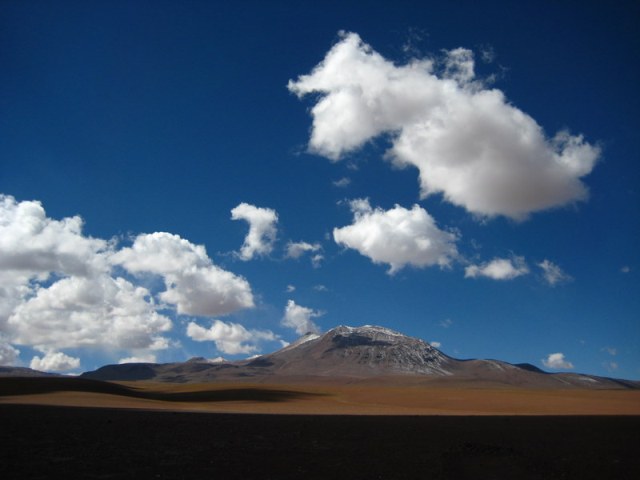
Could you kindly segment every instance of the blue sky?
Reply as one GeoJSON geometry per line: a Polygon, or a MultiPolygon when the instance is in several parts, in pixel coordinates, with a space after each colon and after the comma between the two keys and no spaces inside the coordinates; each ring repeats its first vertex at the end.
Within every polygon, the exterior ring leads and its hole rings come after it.
{"type": "Polygon", "coordinates": [[[532,363],[551,371],[564,370],[639,379],[640,375],[639,215],[638,120],[637,6],[596,2],[382,2],[375,6],[346,1],[303,6],[302,2],[4,2],[0,11],[0,362],[49,370],[76,372],[126,360],[182,361],[192,356],[236,358],[273,351],[311,328],[324,331],[338,325],[379,324],[432,342],[448,355],[532,363]]]}

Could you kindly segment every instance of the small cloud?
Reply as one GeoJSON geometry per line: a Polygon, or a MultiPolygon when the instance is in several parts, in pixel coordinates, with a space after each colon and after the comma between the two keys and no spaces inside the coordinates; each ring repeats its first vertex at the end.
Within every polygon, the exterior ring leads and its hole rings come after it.
{"type": "Polygon", "coordinates": [[[213,341],[220,352],[231,355],[240,354],[249,354],[258,351],[258,343],[265,341],[273,341],[278,340],[278,336],[268,330],[249,330],[240,324],[229,322],[225,322],[218,320],[214,320],[208,329],[204,328],[195,322],[189,322],[186,333],[192,340],[200,342],[207,341],[213,341]]]}
{"type": "Polygon", "coordinates": [[[547,283],[551,286],[555,286],[557,284],[571,281],[572,277],[564,272],[560,267],[549,260],[546,259],[536,265],[543,270],[543,277],[547,283]]]}
{"type": "Polygon", "coordinates": [[[320,285],[316,285],[312,288],[316,291],[321,292],[327,292],[328,290],[328,289],[325,285],[319,284],[320,285]]]}
{"type": "Polygon", "coordinates": [[[351,181],[351,179],[347,177],[343,177],[342,179],[336,180],[332,182],[333,185],[338,188],[345,188],[350,185],[351,181]]]}
{"type": "Polygon", "coordinates": [[[440,348],[441,346],[441,342],[435,341],[431,341],[433,342],[429,342],[430,345],[435,348],[440,348]]]}
{"type": "Polygon", "coordinates": [[[273,245],[276,239],[277,231],[276,225],[278,220],[278,216],[274,209],[256,207],[246,203],[242,203],[231,210],[231,220],[244,220],[248,222],[249,226],[249,231],[240,250],[237,254],[240,259],[244,261],[250,260],[256,256],[261,256],[268,255],[273,249],[273,245]]]}
{"type": "Polygon", "coordinates": [[[367,257],[375,264],[389,264],[388,274],[393,275],[406,266],[421,268],[436,266],[442,268],[449,267],[452,261],[458,257],[456,245],[459,236],[451,232],[439,229],[435,221],[428,212],[418,205],[414,205],[410,210],[398,205],[388,211],[370,206],[369,199],[354,199],[349,203],[353,216],[353,224],[333,230],[333,238],[338,245],[355,250],[367,257]]]}
{"type": "Polygon", "coordinates": [[[156,363],[157,360],[155,354],[146,354],[142,355],[134,356],[120,359],[118,362],[119,364],[134,363],[156,363]]]}
{"type": "Polygon", "coordinates": [[[480,57],[483,62],[489,64],[487,63],[492,63],[495,59],[496,58],[496,54],[494,48],[490,45],[484,45],[480,47],[480,57]]]}
{"type": "Polygon", "coordinates": [[[296,289],[297,288],[293,285],[287,285],[286,289],[284,290],[288,293],[291,293],[295,291],[296,289]]]}
{"type": "Polygon", "coordinates": [[[629,266],[625,265],[626,266],[621,267],[620,272],[626,274],[631,272],[631,268],[629,266]]]}
{"type": "Polygon", "coordinates": [[[500,258],[496,258],[489,262],[484,264],[467,266],[465,270],[465,278],[487,277],[496,280],[510,280],[529,273],[529,269],[523,257],[514,257],[510,259],[500,258]]]}
{"type": "Polygon", "coordinates": [[[573,369],[574,367],[572,363],[566,360],[563,353],[557,352],[559,353],[553,353],[548,355],[547,358],[542,360],[543,365],[548,368],[555,369],[573,369]]]}
{"type": "MultiPolygon", "coordinates": [[[[323,249],[320,243],[311,244],[307,242],[302,241],[300,242],[290,242],[287,244],[285,258],[297,259],[306,253],[311,252],[309,253],[319,252],[323,249]]],[[[323,254],[317,253],[311,256],[311,262],[314,268],[318,268],[324,258],[323,254]]]]}
{"type": "Polygon", "coordinates": [[[80,358],[71,357],[61,352],[47,351],[44,356],[45,357],[34,356],[30,363],[30,368],[35,370],[44,371],[54,371],[58,372],[72,370],[79,368],[80,364],[80,358]]]}
{"type": "Polygon", "coordinates": [[[309,308],[298,305],[292,300],[289,300],[285,308],[285,312],[282,321],[282,325],[293,329],[300,335],[310,332],[319,333],[320,331],[319,327],[311,319],[323,315],[323,312],[313,310],[309,308]]]}
{"type": "Polygon", "coordinates": [[[7,342],[3,341],[0,334],[0,366],[9,365],[14,365],[19,357],[20,352],[15,348],[7,342]]]}
{"type": "Polygon", "coordinates": [[[606,370],[610,372],[612,372],[616,371],[619,367],[618,363],[613,361],[608,361],[610,362],[604,362],[603,365],[606,370]]]}
{"type": "Polygon", "coordinates": [[[617,350],[615,347],[605,346],[607,347],[603,347],[601,350],[608,353],[608,354],[612,356],[616,356],[617,354],[617,350]]]}
{"type": "Polygon", "coordinates": [[[311,257],[311,261],[312,265],[314,268],[318,268],[320,267],[323,260],[324,260],[324,256],[320,254],[316,254],[311,257]]]}
{"type": "Polygon", "coordinates": [[[440,327],[445,328],[449,328],[453,323],[453,321],[451,319],[447,318],[448,319],[441,320],[438,324],[440,327]]]}

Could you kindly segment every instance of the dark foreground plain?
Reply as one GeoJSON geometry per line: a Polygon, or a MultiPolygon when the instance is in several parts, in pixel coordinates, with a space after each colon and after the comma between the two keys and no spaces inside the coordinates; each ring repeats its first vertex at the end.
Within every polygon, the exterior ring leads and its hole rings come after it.
{"type": "Polygon", "coordinates": [[[640,416],[381,416],[227,414],[0,404],[0,479],[70,478],[139,479],[312,479],[316,478],[381,479],[419,478],[438,479],[640,479],[640,416]]]}

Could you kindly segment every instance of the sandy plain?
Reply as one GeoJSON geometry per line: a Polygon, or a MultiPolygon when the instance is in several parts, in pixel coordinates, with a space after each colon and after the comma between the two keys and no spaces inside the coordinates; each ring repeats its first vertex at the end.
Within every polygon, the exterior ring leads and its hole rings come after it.
{"type": "Polygon", "coordinates": [[[64,406],[83,406],[223,413],[300,414],[351,415],[640,415],[640,390],[540,389],[469,385],[394,384],[393,378],[382,382],[306,382],[270,384],[258,383],[240,383],[173,384],[148,382],[100,382],[77,379],[43,379],[0,378],[0,404],[22,404],[64,406]]]}

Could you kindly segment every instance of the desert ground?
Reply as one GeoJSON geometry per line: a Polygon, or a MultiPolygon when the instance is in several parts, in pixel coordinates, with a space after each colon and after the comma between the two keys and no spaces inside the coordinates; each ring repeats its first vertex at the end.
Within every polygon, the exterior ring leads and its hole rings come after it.
{"type": "Polygon", "coordinates": [[[115,383],[65,379],[0,379],[0,478],[15,479],[66,477],[76,478],[249,479],[329,478],[370,479],[420,478],[439,479],[491,478],[528,479],[640,479],[640,392],[636,390],[544,390],[490,387],[403,385],[365,383],[217,384],[168,384],[137,382],[115,383]]]}
{"type": "Polygon", "coordinates": [[[31,404],[63,406],[90,406],[106,408],[132,408],[158,410],[228,413],[360,415],[640,415],[640,390],[621,389],[615,390],[581,389],[538,389],[462,383],[412,383],[410,379],[389,378],[360,381],[353,379],[280,379],[279,383],[260,383],[238,382],[177,384],[154,382],[106,382],[74,378],[0,378],[0,404],[31,404]]]}

